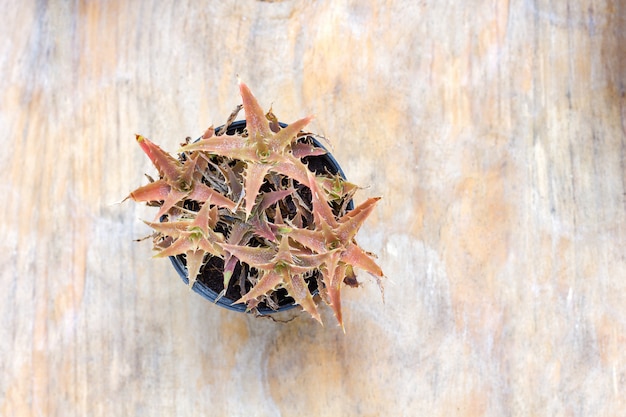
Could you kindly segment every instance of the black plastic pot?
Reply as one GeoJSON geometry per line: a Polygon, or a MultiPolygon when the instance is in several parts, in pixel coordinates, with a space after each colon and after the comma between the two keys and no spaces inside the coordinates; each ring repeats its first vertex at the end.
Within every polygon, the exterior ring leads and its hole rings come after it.
{"type": "MultiPolygon", "coordinates": [[[[239,312],[246,312],[246,307],[244,303],[232,304],[237,300],[232,300],[224,296],[216,301],[219,293],[200,280],[202,274],[192,287],[193,291],[210,301],[224,308],[239,312]]],[[[345,179],[345,175],[338,163],[331,154],[327,152],[326,154],[318,156],[311,156],[303,158],[310,170],[318,173],[329,172],[332,174],[338,174],[345,179]]],[[[274,310],[261,303],[257,308],[258,312],[262,314],[269,314],[281,311],[286,311],[296,306],[293,299],[287,296],[286,291],[284,291],[283,297],[279,292],[279,306],[278,310],[274,310]]],[[[188,285],[187,271],[185,259],[184,255],[171,256],[170,260],[183,281],[188,285]]],[[[233,122],[227,130],[226,134],[242,133],[246,126],[246,120],[233,122]]],[[[315,295],[318,291],[316,278],[309,280],[309,290],[315,295]]],[[[326,148],[313,137],[311,137],[313,145],[326,150],[326,148]]],[[[351,200],[347,207],[348,211],[353,209],[353,203],[351,200]]],[[[215,130],[218,132],[224,127],[222,125],[215,130]]],[[[280,123],[281,127],[286,127],[286,124],[280,123]]],[[[213,261],[221,261],[214,258],[213,261]]]]}

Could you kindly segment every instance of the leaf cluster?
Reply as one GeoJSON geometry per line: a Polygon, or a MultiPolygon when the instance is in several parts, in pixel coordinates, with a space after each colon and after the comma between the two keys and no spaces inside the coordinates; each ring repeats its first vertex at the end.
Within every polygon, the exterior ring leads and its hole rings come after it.
{"type": "Polygon", "coordinates": [[[364,270],[376,277],[379,284],[383,273],[371,254],[363,250],[356,242],[356,234],[380,198],[371,198],[349,211],[348,206],[358,188],[337,174],[311,171],[303,160],[324,154],[325,150],[311,140],[312,134],[303,130],[311,120],[310,115],[282,128],[272,111],[265,113],[246,85],[240,82],[240,91],[243,102],[230,116],[226,125],[217,131],[211,126],[197,142],[183,144],[174,157],[143,136],[137,134],[137,142],[158,171],[159,177],[131,192],[127,198],[159,207],[155,220],[146,223],[154,230],[153,238],[156,257],[185,256],[190,287],[194,285],[210,257],[219,257],[224,263],[222,296],[232,286],[239,285],[241,297],[234,303],[245,303],[248,310],[253,310],[263,303],[271,308],[278,308],[277,291],[284,288],[290,297],[314,318],[322,323],[315,299],[308,286],[309,280],[317,280],[321,300],[331,306],[339,324],[343,327],[340,292],[344,286],[357,286],[355,267],[364,270]],[[242,106],[246,115],[246,130],[228,135],[228,128],[242,106]]]}

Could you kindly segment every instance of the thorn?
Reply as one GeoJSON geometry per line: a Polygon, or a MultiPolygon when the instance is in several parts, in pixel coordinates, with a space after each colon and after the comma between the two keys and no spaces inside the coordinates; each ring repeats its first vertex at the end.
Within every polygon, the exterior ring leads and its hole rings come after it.
{"type": "Polygon", "coordinates": [[[119,205],[123,203],[130,198],[131,198],[131,196],[130,194],[122,200],[111,203],[108,204],[109,207],[115,205],[119,205]]]}

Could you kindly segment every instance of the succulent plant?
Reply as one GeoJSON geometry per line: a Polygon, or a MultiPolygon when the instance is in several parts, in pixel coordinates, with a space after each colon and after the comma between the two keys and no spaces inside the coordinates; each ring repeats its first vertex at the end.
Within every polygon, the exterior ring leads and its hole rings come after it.
{"type": "Polygon", "coordinates": [[[253,311],[262,304],[274,309],[278,307],[277,292],[283,287],[289,296],[316,320],[321,321],[314,295],[308,286],[314,280],[322,301],[330,305],[339,324],[343,327],[340,297],[342,286],[358,286],[354,267],[373,274],[380,286],[383,273],[371,253],[364,251],[355,240],[356,234],[380,198],[370,198],[350,211],[350,203],[358,187],[346,181],[341,175],[312,170],[304,161],[327,152],[312,140],[313,134],[303,130],[313,118],[308,116],[288,125],[280,124],[271,110],[265,113],[246,85],[239,83],[243,105],[236,108],[222,128],[209,127],[198,141],[182,143],[176,158],[143,136],[137,134],[137,141],[158,171],[159,177],[131,192],[127,198],[159,207],[156,218],[146,224],[154,229],[153,240],[156,257],[184,256],[191,287],[212,258],[223,259],[223,288],[220,297],[230,288],[239,287],[239,299],[234,303],[245,303],[247,311],[253,311]],[[243,106],[246,116],[246,129],[239,133],[227,134],[228,128],[243,106]]]}

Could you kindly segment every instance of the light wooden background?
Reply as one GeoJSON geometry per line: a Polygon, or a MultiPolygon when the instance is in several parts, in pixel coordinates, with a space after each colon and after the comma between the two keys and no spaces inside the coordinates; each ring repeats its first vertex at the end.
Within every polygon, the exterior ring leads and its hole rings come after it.
{"type": "Polygon", "coordinates": [[[0,32],[0,267],[0,415],[5,416],[309,416],[542,416],[616,416],[626,414],[626,6],[622,0],[412,1],[363,0],[182,2],[178,1],[4,2],[0,32]],[[210,123],[220,124],[238,102],[236,73],[246,80],[262,103],[287,123],[313,112],[317,116],[311,128],[331,139],[335,154],[351,180],[365,186],[358,200],[379,195],[385,197],[360,234],[361,245],[377,254],[387,276],[384,304],[373,281],[364,276],[362,288],[345,291],[346,336],[333,322],[329,309],[324,309],[325,328],[301,315],[287,326],[222,310],[187,290],[166,260],[151,260],[150,242],[132,242],[149,231],[140,221],[155,212],[130,202],[116,204],[152,170],[133,138],[138,132],[173,150],[185,136],[198,137],[210,123]]]}

